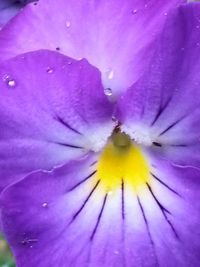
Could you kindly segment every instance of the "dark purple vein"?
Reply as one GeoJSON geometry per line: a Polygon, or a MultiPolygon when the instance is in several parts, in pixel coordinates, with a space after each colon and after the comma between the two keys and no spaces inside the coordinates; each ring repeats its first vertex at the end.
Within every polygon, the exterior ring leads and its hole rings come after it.
{"type": "Polygon", "coordinates": [[[170,213],[169,210],[166,209],[159,201],[156,197],[155,194],[154,194],[152,189],[148,183],[146,183],[147,186],[152,196],[160,209],[166,221],[170,227],[176,238],[179,239],[179,237],[173,225],[169,219],[168,218],[166,214],[167,213],[171,215],[171,211],[170,213]]]}
{"type": "Polygon", "coordinates": [[[159,265],[159,264],[156,252],[155,244],[152,237],[150,230],[149,224],[146,216],[145,213],[144,209],[140,200],[139,196],[137,196],[137,200],[142,214],[146,227],[150,242],[153,249],[154,254],[156,259],[156,263],[158,267],[159,265]]]}
{"type": "Polygon", "coordinates": [[[71,144],[69,144],[58,142],[55,143],[57,144],[68,147],[73,148],[79,149],[83,149],[83,147],[78,146],[71,144]]]}
{"type": "Polygon", "coordinates": [[[121,206],[122,218],[124,221],[125,217],[125,209],[124,194],[124,181],[122,177],[121,190],[121,206]]]}
{"type": "Polygon", "coordinates": [[[107,198],[107,193],[104,198],[100,212],[98,216],[96,224],[92,233],[90,237],[91,242],[94,238],[96,233],[102,217],[104,209],[106,204],[107,198]]]}
{"type": "Polygon", "coordinates": [[[82,180],[79,182],[74,186],[70,189],[67,191],[69,192],[73,191],[75,189],[85,182],[94,175],[97,171],[96,169],[95,171],[94,171],[82,180]]]}
{"type": "Polygon", "coordinates": [[[177,192],[164,182],[160,179],[157,177],[159,176],[157,176],[151,172],[150,174],[151,174],[153,178],[159,182],[168,189],[172,192],[179,196],[180,197],[181,197],[179,193],[177,192]]]}
{"type": "Polygon", "coordinates": [[[73,216],[71,222],[70,220],[70,224],[74,221],[81,212],[91,197],[97,188],[100,182],[100,181],[99,179],[87,197],[79,209],[73,216]]]}
{"type": "Polygon", "coordinates": [[[77,134],[82,135],[82,133],[81,133],[77,130],[68,124],[68,123],[58,116],[57,116],[54,118],[70,130],[77,134]]]}
{"type": "Polygon", "coordinates": [[[172,99],[173,95],[172,93],[171,95],[167,101],[166,102],[164,106],[159,108],[159,110],[153,121],[152,120],[151,126],[153,126],[157,121],[169,105],[172,99]]]}

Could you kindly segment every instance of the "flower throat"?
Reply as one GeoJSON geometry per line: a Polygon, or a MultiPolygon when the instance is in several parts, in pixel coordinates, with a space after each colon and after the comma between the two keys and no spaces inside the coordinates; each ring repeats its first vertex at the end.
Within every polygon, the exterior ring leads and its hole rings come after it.
{"type": "Polygon", "coordinates": [[[112,135],[107,144],[104,148],[98,162],[97,167],[97,176],[106,192],[114,191],[121,187],[122,183],[123,183],[130,187],[135,191],[141,190],[146,184],[149,180],[150,172],[148,163],[145,158],[140,148],[131,140],[129,136],[124,133],[120,131],[115,131],[112,135]]]}

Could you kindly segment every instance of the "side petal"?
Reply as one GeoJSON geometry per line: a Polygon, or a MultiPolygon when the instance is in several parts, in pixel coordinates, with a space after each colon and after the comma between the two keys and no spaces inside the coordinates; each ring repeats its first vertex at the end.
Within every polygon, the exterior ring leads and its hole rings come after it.
{"type": "Polygon", "coordinates": [[[58,53],[43,50],[22,55],[7,61],[0,65],[0,88],[1,93],[0,104],[0,191],[6,186],[31,171],[41,169],[50,169],[67,161],[84,155],[91,150],[98,151],[104,144],[111,133],[113,128],[113,123],[111,119],[112,113],[112,106],[107,99],[102,88],[100,73],[85,60],[76,61],[58,53]]]}
{"type": "Polygon", "coordinates": [[[9,187],[2,193],[0,201],[2,210],[3,229],[16,258],[18,267],[58,267],[81,266],[85,267],[116,266],[123,267],[182,266],[180,267],[198,266],[200,245],[199,236],[200,222],[199,218],[200,208],[198,199],[200,186],[199,180],[200,176],[199,171],[191,168],[173,168],[168,165],[156,170],[155,161],[151,171],[159,177],[169,184],[167,188],[155,178],[137,195],[125,184],[112,194],[104,192],[101,182],[95,175],[96,169],[94,163],[96,159],[96,155],[91,155],[83,160],[71,162],[66,165],[51,172],[35,172],[14,185],[9,187]],[[173,181],[173,191],[169,189],[173,181]]]}
{"type": "Polygon", "coordinates": [[[171,14],[168,19],[152,62],[148,71],[136,84],[132,86],[119,102],[117,112],[117,117],[123,125],[123,129],[135,140],[145,144],[155,144],[150,150],[150,152],[164,158],[168,158],[177,164],[186,165],[190,165],[200,167],[200,155],[199,151],[200,147],[200,93],[199,89],[200,85],[200,60],[199,56],[200,50],[200,3],[192,3],[181,7],[171,14]]]}
{"type": "Polygon", "coordinates": [[[161,30],[170,9],[186,1],[183,0],[173,0],[169,1],[157,0],[152,0],[148,1],[142,0],[127,0],[123,1],[119,0],[94,0],[90,1],[84,0],[77,1],[71,0],[45,0],[38,3],[34,3],[28,6],[0,33],[0,58],[5,59],[26,52],[41,49],[59,50],[63,53],[71,57],[76,59],[84,57],[92,64],[96,66],[101,70],[104,87],[113,89],[113,94],[117,94],[132,84],[140,76],[148,62],[152,53],[153,48],[150,44],[161,30]],[[55,17],[51,21],[48,17],[55,17]]]}

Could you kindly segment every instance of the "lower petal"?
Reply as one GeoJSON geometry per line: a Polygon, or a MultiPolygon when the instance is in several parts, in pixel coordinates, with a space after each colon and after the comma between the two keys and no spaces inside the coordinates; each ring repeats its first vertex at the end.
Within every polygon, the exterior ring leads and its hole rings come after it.
{"type": "Polygon", "coordinates": [[[85,267],[112,266],[126,267],[179,266],[183,267],[198,266],[200,244],[199,239],[200,225],[199,221],[200,207],[198,200],[200,185],[199,180],[200,174],[198,170],[190,168],[176,168],[165,162],[150,159],[152,178],[137,195],[125,182],[113,192],[106,192],[102,186],[102,182],[96,175],[97,155],[93,154],[84,159],[72,162],[51,172],[37,172],[30,175],[23,180],[8,188],[2,193],[1,200],[3,229],[15,255],[18,266],[23,267],[58,267],[81,266],[85,267]]]}

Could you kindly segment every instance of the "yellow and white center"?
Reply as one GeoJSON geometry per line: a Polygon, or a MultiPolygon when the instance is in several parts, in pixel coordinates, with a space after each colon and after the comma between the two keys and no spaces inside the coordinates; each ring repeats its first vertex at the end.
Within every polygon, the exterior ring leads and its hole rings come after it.
{"type": "Polygon", "coordinates": [[[106,192],[114,191],[122,186],[122,182],[129,186],[136,192],[137,192],[143,188],[149,180],[150,174],[150,169],[147,161],[140,148],[130,139],[128,135],[120,132],[114,132],[108,143],[105,147],[99,159],[97,166],[97,172],[96,174],[106,192]]]}

